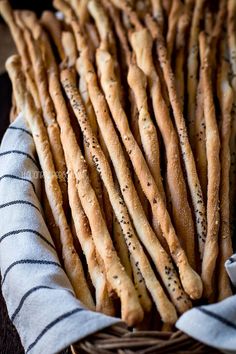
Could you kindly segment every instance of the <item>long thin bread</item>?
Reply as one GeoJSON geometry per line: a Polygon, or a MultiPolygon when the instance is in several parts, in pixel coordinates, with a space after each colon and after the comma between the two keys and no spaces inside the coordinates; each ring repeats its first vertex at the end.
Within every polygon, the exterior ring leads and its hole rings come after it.
{"type": "Polygon", "coordinates": [[[61,191],[58,183],[51,153],[47,131],[43,123],[42,117],[38,112],[35,106],[31,95],[27,90],[24,76],[21,70],[20,56],[11,56],[6,63],[6,67],[14,87],[16,95],[16,99],[31,129],[40,163],[44,174],[45,183],[45,187],[49,203],[56,223],[60,230],[60,236],[62,247],[62,256],[65,269],[74,289],[76,295],[86,307],[94,310],[94,303],[85,279],[82,265],[73,245],[73,240],[71,232],[66,220],[62,205],[63,204],[61,191]]]}
{"type": "Polygon", "coordinates": [[[200,256],[202,256],[204,248],[204,244],[206,235],[206,214],[204,202],[201,187],[197,173],[196,166],[188,135],[186,126],[181,107],[181,104],[178,97],[175,84],[175,79],[168,59],[163,37],[155,24],[152,20],[150,16],[147,15],[146,19],[153,36],[156,40],[156,47],[158,56],[167,86],[173,113],[176,128],[178,133],[180,146],[181,151],[186,174],[193,207],[196,224],[200,256]]]}
{"type": "Polygon", "coordinates": [[[218,253],[218,235],[220,218],[219,220],[219,198],[220,176],[220,141],[218,128],[215,113],[210,72],[209,67],[209,49],[206,42],[206,36],[202,31],[199,36],[200,54],[202,72],[204,103],[204,112],[206,128],[206,144],[207,162],[208,166],[207,171],[208,178],[207,195],[207,235],[202,265],[202,278],[204,286],[204,294],[209,300],[214,293],[215,289],[212,283],[212,278],[215,270],[218,253]]]}
{"type": "Polygon", "coordinates": [[[163,322],[171,322],[176,320],[176,314],[173,306],[169,301],[166,296],[152,269],[139,241],[138,240],[129,217],[128,211],[124,202],[117,192],[110,168],[98,142],[92,131],[91,127],[86,117],[81,98],[69,70],[63,70],[61,74],[61,81],[64,88],[65,92],[71,103],[72,107],[80,125],[88,146],[91,150],[94,161],[108,192],[111,204],[122,229],[128,248],[130,252],[138,263],[141,272],[147,287],[152,295],[153,299],[162,318],[163,322]]]}
{"type": "MultiPolygon", "coordinates": [[[[76,182],[75,177],[73,171],[70,167],[70,161],[67,157],[67,164],[69,161],[68,182],[68,192],[70,205],[75,226],[76,233],[80,243],[81,247],[86,258],[87,263],[90,276],[95,289],[96,306],[96,310],[104,313],[108,315],[114,316],[115,312],[114,306],[111,299],[109,297],[106,278],[105,274],[99,265],[96,256],[96,249],[94,245],[87,217],[85,215],[80,202],[76,187],[76,182]]],[[[54,85],[53,80],[51,81],[52,87],[51,92],[56,92],[53,86],[54,85]]]]}
{"type": "MultiPolygon", "coordinates": [[[[104,263],[107,279],[112,288],[121,299],[121,305],[122,319],[130,325],[133,325],[142,320],[143,313],[134,288],[130,279],[122,266],[116,253],[109,233],[106,226],[98,200],[89,180],[86,163],[78,145],[76,139],[74,132],[71,126],[66,105],[61,90],[58,78],[56,78],[57,90],[57,101],[54,101],[55,107],[57,114],[57,120],[61,130],[61,136],[63,148],[70,159],[70,160],[76,180],[76,186],[83,209],[88,219],[93,237],[96,249],[104,263]]],[[[48,80],[51,80],[51,73],[48,80]]]]}
{"type": "Polygon", "coordinates": [[[170,192],[174,220],[178,234],[187,253],[189,260],[194,267],[195,258],[194,253],[194,229],[190,207],[188,201],[186,187],[182,170],[178,139],[177,134],[171,120],[168,109],[162,95],[160,82],[156,73],[152,57],[152,39],[146,28],[142,30],[134,32],[131,38],[131,42],[136,55],[138,65],[146,75],[148,79],[150,92],[156,120],[160,131],[162,135],[165,147],[167,160],[167,174],[168,188],[170,192]],[[184,215],[183,210],[185,210],[184,215]]]}

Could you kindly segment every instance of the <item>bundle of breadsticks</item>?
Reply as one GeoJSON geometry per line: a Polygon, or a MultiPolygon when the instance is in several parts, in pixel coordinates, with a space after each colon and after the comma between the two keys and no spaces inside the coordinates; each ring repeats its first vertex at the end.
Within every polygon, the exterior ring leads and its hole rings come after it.
{"type": "Polygon", "coordinates": [[[7,60],[6,65],[13,88],[11,120],[21,111],[32,133],[44,177],[42,202],[47,223],[62,263],[79,300],[89,309],[120,317],[130,326],[141,328],[171,328],[179,316],[193,306],[222,300],[232,294],[231,284],[224,268],[225,260],[233,254],[232,241],[236,183],[236,0],[203,1],[179,0],[54,0],[55,13],[46,10],[39,19],[32,11],[13,11],[7,0],[0,0],[0,12],[12,34],[18,53],[7,60]]]}

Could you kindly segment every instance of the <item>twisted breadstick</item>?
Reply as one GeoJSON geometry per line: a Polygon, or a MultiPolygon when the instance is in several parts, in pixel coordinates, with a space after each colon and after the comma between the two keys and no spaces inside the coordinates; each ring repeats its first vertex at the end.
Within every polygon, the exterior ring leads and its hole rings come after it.
{"type": "Polygon", "coordinates": [[[141,204],[138,198],[137,193],[134,187],[123,151],[117,135],[108,112],[109,112],[106,102],[99,88],[94,70],[86,55],[86,51],[79,59],[80,65],[85,67],[89,94],[96,113],[97,120],[104,137],[111,159],[112,160],[122,193],[137,232],[140,239],[148,251],[171,297],[179,312],[185,311],[190,305],[190,304],[182,290],[180,283],[170,259],[159,243],[149,224],[141,204]]]}
{"type": "Polygon", "coordinates": [[[193,147],[194,126],[196,106],[197,83],[198,59],[198,36],[200,29],[200,22],[203,11],[203,8],[205,0],[196,0],[193,12],[191,28],[190,29],[190,35],[188,48],[187,71],[187,81],[188,109],[188,125],[189,139],[193,147]]]}
{"type": "Polygon", "coordinates": [[[29,29],[24,21],[25,16],[21,16],[18,12],[19,17],[24,28],[24,33],[30,57],[34,72],[35,80],[37,87],[41,104],[43,115],[44,122],[47,128],[52,153],[54,162],[58,177],[58,181],[62,192],[63,197],[64,209],[67,214],[68,207],[68,197],[67,193],[66,172],[67,171],[65,162],[64,153],[61,145],[60,136],[60,131],[57,123],[55,119],[55,115],[53,103],[49,95],[48,91],[46,73],[42,57],[41,52],[37,44],[33,39],[29,29]]]}
{"type": "MultiPolygon", "coordinates": [[[[57,96],[57,101],[54,100],[55,107],[57,114],[57,120],[61,130],[61,137],[64,150],[69,158],[76,180],[76,186],[83,209],[89,221],[92,234],[96,249],[104,263],[107,279],[112,288],[121,299],[121,305],[122,319],[132,326],[142,320],[143,314],[141,307],[138,300],[136,292],[130,279],[123,268],[115,251],[101,211],[100,206],[95,193],[92,187],[88,176],[86,163],[78,145],[72,128],[70,122],[66,105],[60,88],[60,84],[56,76],[54,77],[57,91],[51,94],[57,96]]],[[[85,112],[83,119],[87,120],[85,112]]],[[[51,72],[48,80],[51,80],[51,72]]],[[[76,99],[74,104],[77,105],[76,99]]]]}
{"type": "Polygon", "coordinates": [[[108,192],[111,204],[122,229],[129,251],[133,256],[139,267],[147,287],[151,294],[163,321],[164,322],[173,323],[176,319],[176,314],[173,306],[166,296],[152,269],[132,226],[132,223],[129,217],[128,211],[124,202],[117,191],[112,177],[112,173],[106,159],[96,138],[92,131],[91,126],[85,115],[85,110],[83,106],[82,101],[72,76],[69,70],[63,70],[61,74],[61,81],[66,94],[70,101],[75,114],[76,115],[85,139],[88,146],[92,154],[94,161],[108,192]]]}
{"type": "Polygon", "coordinates": [[[155,20],[156,20],[161,31],[163,31],[164,21],[164,15],[161,0],[151,0],[152,10],[152,15],[155,20]]]}
{"type": "Polygon", "coordinates": [[[147,76],[151,93],[152,102],[156,120],[164,141],[167,159],[167,174],[168,186],[170,193],[172,204],[173,214],[177,232],[187,253],[190,262],[194,266],[194,230],[191,213],[187,197],[187,192],[183,175],[179,151],[178,148],[179,145],[177,135],[169,115],[168,109],[162,96],[160,83],[156,73],[152,58],[152,41],[151,37],[146,29],[134,33],[131,37],[131,42],[137,58],[137,62],[139,66],[147,76]],[[183,210],[185,211],[183,215],[183,210]]]}
{"type": "Polygon", "coordinates": [[[201,66],[202,68],[202,87],[204,98],[204,113],[206,128],[206,139],[207,169],[208,180],[207,191],[207,235],[202,265],[202,278],[204,286],[204,294],[209,299],[214,293],[215,289],[212,282],[212,278],[215,270],[217,255],[218,257],[218,242],[219,220],[219,199],[220,171],[220,160],[219,156],[220,148],[220,141],[218,128],[215,114],[215,110],[212,91],[211,79],[210,74],[208,53],[209,49],[206,42],[206,36],[202,31],[199,37],[201,66]]]}
{"type": "MultiPolygon", "coordinates": [[[[115,316],[115,310],[112,302],[108,295],[107,284],[105,275],[102,270],[97,261],[96,256],[96,250],[94,244],[89,226],[88,220],[82,208],[77,191],[76,186],[76,182],[75,177],[73,171],[70,167],[70,161],[68,157],[66,158],[68,165],[69,169],[68,178],[68,192],[70,205],[75,226],[76,234],[78,238],[87,262],[89,273],[96,292],[96,310],[104,313],[108,315],[115,316]]],[[[55,83],[52,77],[51,86],[52,84],[51,92],[55,95],[56,90],[54,87],[55,83]]],[[[58,98],[54,95],[55,101],[58,98]]]]}
{"type": "Polygon", "coordinates": [[[220,200],[220,220],[221,222],[219,236],[219,258],[218,293],[218,301],[222,300],[232,294],[229,278],[224,267],[225,262],[233,253],[229,219],[230,221],[229,198],[229,182],[230,160],[230,145],[229,147],[231,130],[231,113],[233,102],[233,91],[229,83],[228,77],[229,69],[229,64],[225,59],[225,46],[221,42],[221,63],[218,75],[218,94],[221,110],[222,119],[220,132],[221,138],[221,150],[220,154],[221,168],[220,200]]]}
{"type": "Polygon", "coordinates": [[[158,56],[167,86],[174,117],[175,123],[179,137],[180,147],[187,176],[188,184],[194,209],[197,231],[199,250],[201,257],[203,253],[206,234],[206,213],[201,187],[197,173],[195,161],[188,137],[187,130],[184,119],[180,101],[179,101],[176,89],[174,76],[167,56],[167,52],[164,43],[163,37],[155,24],[148,15],[146,18],[149,27],[152,33],[153,37],[157,39],[156,45],[158,56]]]}
{"type": "Polygon", "coordinates": [[[64,61],[66,56],[63,46],[62,41],[62,32],[61,25],[59,21],[56,17],[54,13],[50,11],[44,11],[41,17],[40,22],[50,35],[58,51],[60,57],[62,61],[64,61]]]}
{"type": "Polygon", "coordinates": [[[190,15],[188,10],[186,9],[179,18],[177,26],[177,30],[175,48],[176,46],[174,65],[174,71],[176,79],[176,89],[181,105],[182,110],[184,105],[185,85],[184,69],[185,67],[185,51],[187,32],[188,29],[190,24],[190,15]]]}
{"type": "Polygon", "coordinates": [[[41,116],[38,112],[35,106],[31,95],[27,90],[24,76],[21,70],[20,56],[11,56],[6,63],[6,67],[14,87],[14,90],[18,104],[26,118],[34,138],[36,149],[44,175],[45,187],[49,203],[56,223],[60,230],[60,238],[62,246],[62,256],[65,269],[74,289],[76,295],[84,305],[91,309],[94,309],[94,303],[85,279],[82,265],[73,245],[73,240],[69,226],[68,226],[62,205],[62,196],[59,185],[57,181],[56,172],[54,166],[46,129],[41,116]]]}
{"type": "Polygon", "coordinates": [[[204,103],[204,98],[202,90],[202,74],[200,71],[200,76],[198,85],[196,105],[195,124],[194,150],[196,166],[200,182],[205,203],[207,202],[207,165],[206,148],[206,144],[205,139],[206,141],[205,122],[203,105],[204,103]]]}

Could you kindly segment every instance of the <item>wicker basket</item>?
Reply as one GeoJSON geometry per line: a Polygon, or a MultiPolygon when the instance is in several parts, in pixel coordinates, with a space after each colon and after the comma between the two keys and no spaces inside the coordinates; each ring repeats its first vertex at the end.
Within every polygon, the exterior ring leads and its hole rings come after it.
{"type": "Polygon", "coordinates": [[[210,354],[214,354],[221,353],[217,350],[209,347],[191,338],[180,331],[172,332],[150,331],[137,331],[133,332],[119,326],[114,326],[95,334],[73,345],[71,348],[73,354],[109,354],[113,353],[120,354],[165,354],[201,354],[205,353],[210,354]]]}

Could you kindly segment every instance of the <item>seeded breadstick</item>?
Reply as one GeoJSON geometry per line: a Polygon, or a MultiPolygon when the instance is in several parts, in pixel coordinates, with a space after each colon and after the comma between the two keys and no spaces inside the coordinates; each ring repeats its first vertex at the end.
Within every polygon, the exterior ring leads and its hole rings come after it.
{"type": "Polygon", "coordinates": [[[188,137],[187,130],[181,107],[181,104],[177,95],[174,76],[167,56],[167,52],[165,47],[163,38],[154,22],[152,20],[150,16],[146,16],[147,22],[152,33],[153,37],[157,39],[156,44],[157,53],[167,86],[174,117],[175,125],[178,133],[181,151],[186,174],[193,207],[194,207],[194,213],[196,224],[200,256],[202,257],[204,247],[204,243],[206,235],[206,214],[204,202],[201,187],[197,173],[195,161],[188,137]]]}
{"type": "Polygon", "coordinates": [[[185,53],[186,39],[187,31],[189,27],[190,23],[190,15],[188,11],[184,9],[184,11],[179,18],[177,26],[177,30],[175,48],[175,59],[173,64],[174,68],[174,71],[176,79],[176,89],[181,105],[182,110],[184,105],[185,83],[185,77],[184,73],[185,69],[185,62],[186,64],[185,58],[186,54],[185,53]]]}
{"type": "Polygon", "coordinates": [[[235,180],[236,178],[236,31],[235,33],[236,28],[235,24],[236,12],[236,2],[233,0],[229,0],[228,3],[227,29],[227,37],[228,41],[229,55],[231,71],[231,83],[234,93],[234,97],[232,115],[232,121],[230,143],[231,158],[230,179],[230,208],[231,216],[235,217],[235,208],[236,186],[235,180]]]}
{"type": "Polygon", "coordinates": [[[218,128],[215,114],[215,110],[212,91],[211,74],[209,68],[209,47],[207,47],[206,36],[202,31],[199,37],[201,66],[202,68],[202,88],[204,99],[204,113],[206,128],[206,139],[207,169],[208,180],[207,191],[207,235],[202,265],[202,278],[204,286],[204,294],[209,299],[214,294],[215,290],[213,283],[213,277],[215,270],[218,253],[218,244],[219,218],[219,197],[220,175],[220,160],[219,156],[220,148],[220,141],[218,128]]]}
{"type": "Polygon", "coordinates": [[[91,126],[87,120],[85,110],[83,106],[81,98],[69,70],[63,70],[61,74],[61,81],[66,94],[70,101],[81,128],[85,139],[93,157],[94,161],[108,192],[111,204],[118,221],[120,223],[129,251],[133,256],[139,267],[147,287],[151,294],[163,321],[166,322],[171,323],[176,320],[176,314],[173,306],[166,296],[152,269],[132,226],[132,224],[125,204],[116,189],[111,170],[107,161],[95,136],[92,131],[91,126]]]}
{"type": "Polygon", "coordinates": [[[115,251],[101,211],[100,206],[90,182],[87,171],[87,167],[83,156],[77,143],[75,135],[71,125],[66,105],[61,90],[59,81],[53,72],[49,72],[49,83],[54,80],[55,86],[53,92],[49,85],[51,96],[57,98],[54,103],[57,114],[57,120],[61,130],[61,137],[63,148],[69,158],[76,180],[76,186],[83,209],[88,219],[93,237],[94,242],[96,249],[104,264],[107,280],[112,288],[121,299],[121,305],[122,319],[130,325],[134,325],[142,320],[143,312],[139,303],[136,292],[130,279],[121,264],[115,251]]]}
{"type": "MultiPolygon", "coordinates": [[[[77,70],[80,75],[79,86],[80,93],[83,100],[84,105],[86,109],[87,116],[92,127],[94,135],[98,136],[98,128],[94,111],[88,94],[87,88],[87,84],[84,76],[83,67],[81,66],[77,66],[77,70]]],[[[92,156],[84,140],[84,147],[85,157],[88,167],[89,174],[93,188],[94,189],[100,205],[101,209],[104,210],[102,185],[100,177],[97,171],[93,161],[92,156]]],[[[112,220],[108,219],[107,224],[112,220]]],[[[110,225],[108,225],[108,229],[110,230],[110,225]]]]}
{"type": "MultiPolygon", "coordinates": [[[[105,275],[99,265],[96,258],[96,250],[94,244],[89,226],[88,220],[82,208],[77,191],[76,186],[76,182],[75,177],[73,171],[70,166],[69,158],[66,158],[69,167],[68,180],[68,192],[70,205],[75,226],[76,234],[79,240],[81,247],[86,258],[87,263],[90,276],[95,289],[96,307],[96,311],[102,312],[108,315],[114,316],[115,312],[113,304],[109,297],[106,283],[106,279],[105,275]]],[[[51,82],[52,86],[52,91],[54,90],[53,86],[53,82],[51,82]]]]}
{"type": "Polygon", "coordinates": [[[167,161],[167,174],[168,186],[170,193],[173,213],[176,229],[183,246],[187,253],[189,260],[193,266],[195,257],[194,252],[194,227],[190,207],[188,203],[187,191],[182,170],[178,139],[176,132],[170,118],[168,109],[162,96],[160,82],[156,73],[152,58],[152,40],[150,35],[146,29],[136,32],[134,32],[131,38],[132,45],[137,57],[137,62],[139,66],[147,76],[156,120],[159,128],[162,135],[166,151],[167,161]]]}
{"type": "Polygon", "coordinates": [[[166,39],[168,56],[170,59],[171,60],[174,47],[174,45],[176,34],[177,23],[181,13],[183,9],[183,5],[181,1],[179,0],[173,0],[172,3],[169,16],[168,19],[168,26],[167,37],[166,39]]]}
{"type": "Polygon", "coordinates": [[[131,63],[129,67],[128,78],[128,82],[130,86],[134,93],[138,110],[138,117],[139,129],[143,148],[147,163],[148,166],[153,176],[155,181],[158,188],[161,193],[162,198],[165,202],[165,196],[160,168],[160,158],[159,145],[158,141],[157,132],[154,124],[151,119],[149,112],[146,90],[147,82],[146,78],[143,72],[138,67],[135,63],[131,63]]]}
{"type": "Polygon", "coordinates": [[[186,311],[191,305],[191,303],[183,291],[179,280],[170,258],[163,249],[157,239],[149,224],[140,202],[137,196],[127,164],[119,139],[111,119],[106,101],[98,85],[97,77],[92,64],[88,56],[86,49],[85,41],[81,34],[79,26],[77,22],[70,18],[70,13],[66,13],[71,23],[76,39],[78,49],[82,53],[79,59],[80,66],[84,65],[89,95],[95,111],[98,124],[102,133],[111,158],[122,193],[140,240],[145,246],[152,259],[173,302],[180,313],[186,311]]]}
{"type": "Polygon", "coordinates": [[[132,269],[130,261],[129,252],[124,237],[121,227],[115,215],[113,213],[113,243],[121,262],[130,278],[132,279],[132,269]]]}
{"type": "Polygon", "coordinates": [[[44,11],[41,17],[40,22],[50,35],[54,42],[58,51],[60,57],[62,61],[64,61],[66,56],[64,50],[62,43],[62,31],[60,23],[53,12],[49,11],[44,11]]]}
{"type": "Polygon", "coordinates": [[[206,141],[205,122],[203,105],[204,103],[204,98],[202,90],[202,74],[200,71],[200,75],[197,92],[196,109],[195,120],[195,124],[194,151],[196,166],[201,186],[204,200],[205,204],[207,201],[207,165],[206,148],[206,144],[205,139],[206,141]]]}
{"type": "Polygon", "coordinates": [[[139,300],[145,313],[149,313],[151,310],[152,306],[152,302],[148,294],[143,277],[138,266],[136,266],[136,263],[134,259],[131,254],[130,259],[133,271],[133,276],[134,280],[135,288],[138,294],[139,300]]]}
{"type": "Polygon", "coordinates": [[[46,193],[56,223],[60,230],[60,238],[62,246],[62,256],[65,269],[74,289],[76,295],[84,305],[91,309],[94,309],[93,300],[87,285],[84,275],[82,265],[73,245],[73,240],[71,232],[66,220],[62,205],[63,204],[61,191],[58,183],[54,166],[46,129],[41,116],[38,112],[34,104],[31,94],[27,91],[24,76],[21,70],[20,56],[11,56],[6,63],[6,67],[12,82],[14,86],[14,90],[18,104],[26,119],[32,132],[37,152],[44,176],[46,193]]]}
{"type": "Polygon", "coordinates": [[[193,144],[194,128],[195,115],[196,107],[197,81],[198,63],[198,36],[200,29],[200,23],[201,17],[203,13],[203,8],[205,0],[196,0],[193,12],[191,28],[190,29],[190,35],[188,47],[187,72],[187,84],[188,106],[187,104],[188,112],[188,125],[189,139],[191,144],[193,144]]]}
{"type": "Polygon", "coordinates": [[[225,262],[233,253],[230,229],[229,191],[230,152],[230,148],[231,118],[231,113],[233,101],[233,91],[229,83],[228,75],[229,71],[229,64],[226,60],[225,55],[225,45],[221,44],[221,63],[218,75],[218,94],[221,110],[221,117],[222,115],[220,132],[221,138],[221,150],[220,154],[221,166],[220,202],[220,218],[219,247],[219,262],[218,285],[218,300],[220,301],[227,297],[232,295],[232,292],[229,279],[224,266],[225,262]]]}
{"type": "Polygon", "coordinates": [[[37,108],[40,108],[40,103],[35,82],[34,83],[31,65],[26,44],[24,40],[22,40],[23,34],[20,28],[16,24],[12,10],[9,4],[8,0],[4,0],[0,2],[0,13],[7,24],[9,28],[18,52],[22,59],[23,70],[25,74],[27,82],[28,87],[33,96],[33,98],[37,108]]]}
{"type": "Polygon", "coordinates": [[[121,189],[124,198],[130,214],[133,220],[134,225],[141,240],[145,246],[153,260],[171,297],[179,312],[183,312],[190,304],[182,290],[177,276],[173,266],[169,258],[160,245],[148,222],[148,221],[137,196],[127,164],[122,148],[108,112],[109,112],[106,102],[98,86],[95,72],[91,64],[87,59],[85,55],[80,58],[81,65],[84,65],[87,73],[86,78],[88,85],[89,94],[95,109],[98,123],[103,133],[116,173],[121,189]],[[98,101],[97,97],[101,98],[98,101]],[[113,144],[110,143],[112,140],[113,144]]]}
{"type": "Polygon", "coordinates": [[[153,216],[157,218],[164,236],[169,246],[171,254],[179,269],[181,280],[185,291],[193,298],[197,298],[201,295],[202,287],[200,278],[192,269],[189,264],[185,253],[182,249],[171,222],[170,217],[166,209],[164,202],[142,154],[129,128],[127,118],[123,110],[117,94],[117,81],[115,77],[112,59],[108,52],[101,50],[97,51],[97,61],[99,69],[101,73],[101,84],[104,91],[111,112],[114,120],[119,131],[123,142],[128,153],[143,190],[151,205],[153,216]]]}
{"type": "Polygon", "coordinates": [[[72,67],[75,66],[76,61],[77,57],[77,50],[75,40],[73,34],[69,31],[63,31],[61,36],[62,46],[64,50],[66,64],[68,67],[72,67]]]}
{"type": "MultiPolygon", "coordinates": [[[[49,138],[52,153],[60,187],[63,195],[64,210],[67,214],[68,204],[67,188],[66,177],[66,168],[64,155],[60,139],[60,131],[57,123],[55,119],[55,114],[53,104],[48,92],[46,73],[40,50],[36,43],[33,39],[28,29],[25,26],[24,32],[27,45],[29,52],[30,57],[34,71],[35,79],[38,91],[42,109],[44,122],[46,126],[49,138]]],[[[24,24],[24,18],[21,18],[23,21],[24,24]]]]}

